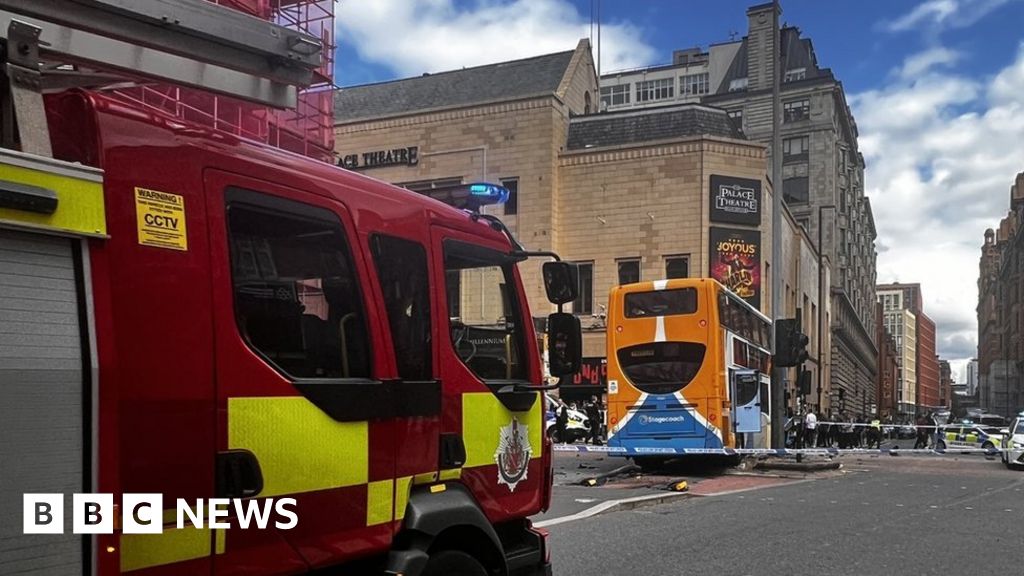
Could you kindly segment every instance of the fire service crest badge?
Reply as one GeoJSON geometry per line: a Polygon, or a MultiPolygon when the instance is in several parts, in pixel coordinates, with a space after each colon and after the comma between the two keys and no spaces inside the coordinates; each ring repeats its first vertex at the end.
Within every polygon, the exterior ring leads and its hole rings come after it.
{"type": "Polygon", "coordinates": [[[514,491],[518,483],[527,478],[528,467],[532,452],[528,436],[528,425],[520,424],[514,416],[509,424],[500,428],[500,435],[495,457],[498,469],[498,482],[509,487],[510,492],[514,491]]]}

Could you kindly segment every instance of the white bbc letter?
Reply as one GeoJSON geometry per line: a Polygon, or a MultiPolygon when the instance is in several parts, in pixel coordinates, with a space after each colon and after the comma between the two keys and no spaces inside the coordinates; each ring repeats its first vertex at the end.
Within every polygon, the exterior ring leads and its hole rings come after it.
{"type": "Polygon", "coordinates": [[[162,495],[157,493],[125,493],[122,498],[123,518],[122,526],[124,534],[159,534],[163,532],[163,510],[162,495]]]}
{"type": "Polygon", "coordinates": [[[73,532],[77,534],[113,534],[114,503],[112,494],[73,494],[73,532]]]}
{"type": "Polygon", "coordinates": [[[63,506],[64,500],[63,494],[46,493],[42,494],[31,494],[25,493],[23,497],[23,533],[28,534],[62,534],[64,530],[63,506]]]}
{"type": "Polygon", "coordinates": [[[231,506],[231,500],[226,498],[213,498],[209,500],[209,528],[214,529],[230,529],[230,522],[217,521],[220,518],[227,518],[229,514],[229,510],[224,508],[231,506]]]}
{"type": "Polygon", "coordinates": [[[185,518],[187,517],[194,528],[203,528],[204,522],[204,517],[203,513],[204,507],[204,499],[200,498],[196,500],[196,505],[194,511],[187,500],[179,498],[176,505],[177,511],[177,528],[182,530],[185,526],[185,518]]]}
{"type": "Polygon", "coordinates": [[[292,510],[287,509],[286,506],[295,506],[297,501],[293,498],[280,498],[275,503],[275,510],[278,515],[291,519],[287,522],[275,522],[275,527],[278,529],[286,530],[294,528],[297,524],[298,519],[296,513],[292,510]]]}

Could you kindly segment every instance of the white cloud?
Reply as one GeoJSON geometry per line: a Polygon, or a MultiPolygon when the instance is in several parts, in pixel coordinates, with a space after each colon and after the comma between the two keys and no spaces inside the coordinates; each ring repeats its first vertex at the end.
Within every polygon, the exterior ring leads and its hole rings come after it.
{"type": "MultiPolygon", "coordinates": [[[[452,0],[375,0],[371,2],[343,2],[339,5],[336,18],[339,40],[354,45],[361,59],[387,66],[399,75],[406,76],[498,62],[573,49],[581,38],[588,37],[590,30],[590,15],[581,15],[568,0],[481,0],[467,8],[457,8],[452,0]]],[[[643,38],[640,29],[628,23],[612,23],[602,25],[601,68],[606,71],[650,64],[657,53],[643,38]]]]}
{"type": "MultiPolygon", "coordinates": [[[[925,300],[925,311],[937,322],[939,354],[953,361],[973,356],[977,340],[976,317],[978,265],[984,229],[997,226],[1009,207],[1009,187],[1016,173],[1024,168],[1024,42],[1012,62],[993,78],[980,81],[949,72],[939,73],[926,70],[919,75],[899,75],[887,86],[850,97],[860,131],[860,144],[866,160],[866,191],[871,197],[879,236],[878,243],[892,248],[878,255],[878,282],[921,282],[925,300]]],[[[908,57],[903,66],[930,60],[930,56],[919,54],[908,57]]]]}
{"type": "Polygon", "coordinates": [[[919,28],[926,28],[936,31],[947,28],[958,28],[970,26],[1001,6],[1015,0],[926,0],[907,13],[894,20],[883,23],[884,28],[891,32],[901,32],[919,28]]]}
{"type": "Polygon", "coordinates": [[[914,55],[906,59],[903,66],[899,70],[899,75],[906,79],[910,79],[921,75],[928,72],[933,68],[939,66],[950,66],[958,61],[961,57],[960,53],[943,47],[936,47],[914,55]]]}

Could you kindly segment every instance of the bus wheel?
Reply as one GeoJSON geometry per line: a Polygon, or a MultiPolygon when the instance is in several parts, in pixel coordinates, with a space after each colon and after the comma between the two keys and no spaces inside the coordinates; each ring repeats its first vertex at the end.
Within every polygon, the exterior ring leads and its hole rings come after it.
{"type": "Polygon", "coordinates": [[[640,467],[643,472],[648,473],[661,469],[667,461],[667,458],[659,457],[634,457],[633,460],[636,465],[640,467]]]}
{"type": "Polygon", "coordinates": [[[423,576],[489,576],[484,566],[471,556],[463,552],[454,550],[443,550],[431,555],[423,572],[423,576]]]}

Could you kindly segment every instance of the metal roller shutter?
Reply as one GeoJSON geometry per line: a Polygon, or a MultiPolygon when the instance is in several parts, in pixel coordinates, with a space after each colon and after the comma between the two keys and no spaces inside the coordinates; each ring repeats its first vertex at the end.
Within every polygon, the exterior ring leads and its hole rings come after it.
{"type": "Polygon", "coordinates": [[[83,375],[82,342],[73,254],[74,241],[64,238],[0,230],[0,520],[0,575],[58,575],[82,573],[82,537],[71,534],[70,494],[83,491],[83,375]],[[60,493],[65,495],[65,535],[22,535],[23,493],[60,493]]]}

